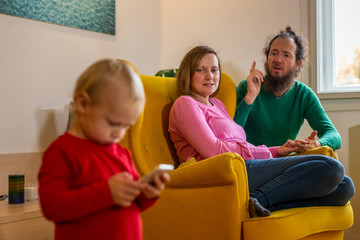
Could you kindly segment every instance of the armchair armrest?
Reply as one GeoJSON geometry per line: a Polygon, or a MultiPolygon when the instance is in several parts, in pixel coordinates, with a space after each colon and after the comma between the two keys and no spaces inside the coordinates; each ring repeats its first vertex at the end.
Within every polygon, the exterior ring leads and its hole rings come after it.
{"type": "Polygon", "coordinates": [[[225,239],[229,240],[236,239],[241,239],[241,225],[242,220],[249,218],[248,211],[248,187],[246,169],[245,164],[240,155],[233,153],[225,153],[172,171],[170,172],[171,182],[169,183],[156,204],[151,208],[142,214],[144,221],[144,233],[145,239],[170,239],[175,240],[188,239],[225,239]]]}
{"type": "Polygon", "coordinates": [[[211,186],[233,184],[239,181],[247,185],[247,177],[246,168],[243,160],[240,155],[235,153],[229,152],[206,159],[174,170],[170,172],[171,180],[167,187],[171,188],[194,187],[198,187],[204,185],[211,186]],[[236,173],[236,171],[240,171],[240,173],[236,173]]]}
{"type": "Polygon", "coordinates": [[[338,155],[337,152],[333,151],[330,147],[326,146],[322,146],[320,147],[314,148],[301,153],[297,153],[290,156],[303,155],[322,155],[329,156],[333,158],[338,159],[338,155]]]}

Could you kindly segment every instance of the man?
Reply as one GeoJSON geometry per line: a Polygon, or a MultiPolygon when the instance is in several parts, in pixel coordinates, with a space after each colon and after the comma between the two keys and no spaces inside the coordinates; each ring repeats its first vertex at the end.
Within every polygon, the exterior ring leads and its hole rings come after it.
{"type": "Polygon", "coordinates": [[[260,70],[255,69],[256,63],[254,62],[250,70],[250,75],[237,86],[237,105],[234,120],[239,124],[244,127],[247,135],[248,141],[255,145],[278,146],[283,145],[288,139],[295,140],[305,119],[307,120],[314,131],[306,139],[294,141],[289,141],[289,144],[298,144],[300,151],[304,151],[313,148],[321,146],[328,146],[335,150],[341,147],[341,137],[324,110],[316,94],[308,87],[304,84],[294,80],[300,70],[305,59],[305,51],[302,39],[292,31],[288,26],[285,31],[282,31],[272,39],[264,51],[266,58],[265,66],[266,76],[260,70]],[[316,134],[321,138],[316,140],[316,134]]]}

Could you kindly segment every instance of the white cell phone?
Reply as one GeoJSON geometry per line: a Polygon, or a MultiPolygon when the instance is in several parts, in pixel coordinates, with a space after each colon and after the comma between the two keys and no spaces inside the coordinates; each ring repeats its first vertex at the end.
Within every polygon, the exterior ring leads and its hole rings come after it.
{"type": "Polygon", "coordinates": [[[148,173],[142,177],[141,177],[140,181],[151,183],[153,183],[153,180],[155,176],[161,176],[162,173],[168,172],[174,169],[174,166],[170,164],[160,164],[148,173]]]}

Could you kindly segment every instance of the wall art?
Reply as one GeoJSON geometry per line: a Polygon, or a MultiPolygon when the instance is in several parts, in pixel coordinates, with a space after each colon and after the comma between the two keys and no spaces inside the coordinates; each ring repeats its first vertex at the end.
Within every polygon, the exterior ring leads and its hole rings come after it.
{"type": "Polygon", "coordinates": [[[41,21],[87,30],[108,34],[115,35],[115,0],[0,0],[0,13],[41,21]]]}

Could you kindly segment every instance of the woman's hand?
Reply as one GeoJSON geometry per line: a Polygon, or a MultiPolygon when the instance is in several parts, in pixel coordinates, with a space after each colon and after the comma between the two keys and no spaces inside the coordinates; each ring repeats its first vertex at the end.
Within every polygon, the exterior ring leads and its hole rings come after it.
{"type": "Polygon", "coordinates": [[[295,152],[299,153],[304,152],[313,148],[320,147],[321,145],[320,143],[316,141],[316,138],[317,132],[315,129],[310,135],[308,138],[295,140],[296,141],[289,140],[282,146],[278,147],[277,151],[280,156],[285,156],[293,152],[295,152]]]}
{"type": "Polygon", "coordinates": [[[298,152],[298,149],[296,145],[294,145],[294,141],[290,140],[289,140],[283,145],[278,147],[277,150],[278,155],[282,157],[285,156],[286,156],[293,152],[298,152]]]}
{"type": "Polygon", "coordinates": [[[255,100],[259,93],[261,89],[261,84],[264,80],[264,76],[263,72],[257,69],[255,69],[256,65],[256,64],[255,60],[252,65],[250,71],[250,73],[247,77],[247,93],[244,98],[245,102],[249,105],[251,105],[255,100]]]}

